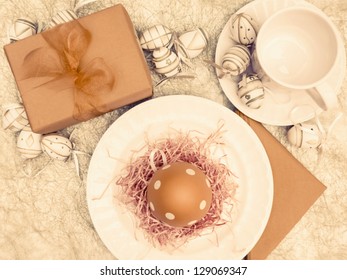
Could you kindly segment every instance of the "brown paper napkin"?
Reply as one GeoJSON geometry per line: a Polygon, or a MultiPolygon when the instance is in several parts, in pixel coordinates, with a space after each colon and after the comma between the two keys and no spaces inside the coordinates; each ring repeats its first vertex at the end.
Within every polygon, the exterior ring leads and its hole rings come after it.
{"type": "Polygon", "coordinates": [[[327,188],[317,179],[298,161],[288,152],[286,148],[265,129],[262,124],[251,119],[239,112],[237,112],[250,126],[255,132],[261,141],[268,155],[273,174],[274,182],[274,192],[273,205],[269,220],[264,232],[258,242],[249,254],[247,259],[254,260],[265,259],[271,252],[281,241],[295,225],[318,198],[327,188]]]}

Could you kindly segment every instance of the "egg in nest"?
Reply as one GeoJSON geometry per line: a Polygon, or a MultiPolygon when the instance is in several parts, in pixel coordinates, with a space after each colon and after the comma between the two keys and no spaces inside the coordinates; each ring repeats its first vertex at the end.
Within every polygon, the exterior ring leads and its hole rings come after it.
{"type": "Polygon", "coordinates": [[[151,211],[155,218],[171,226],[178,227],[190,226],[196,223],[206,215],[211,205],[212,197],[212,190],[207,176],[197,167],[189,163],[183,162],[176,162],[165,166],[159,170],[155,172],[148,185],[147,192],[147,200],[151,211]]]}

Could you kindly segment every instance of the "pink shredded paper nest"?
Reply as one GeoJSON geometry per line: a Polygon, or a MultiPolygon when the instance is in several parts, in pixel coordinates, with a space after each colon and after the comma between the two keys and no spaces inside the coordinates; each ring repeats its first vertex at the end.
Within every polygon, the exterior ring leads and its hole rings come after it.
{"type": "Polygon", "coordinates": [[[204,139],[196,136],[192,137],[190,133],[183,133],[179,132],[173,137],[157,140],[152,143],[148,143],[146,152],[140,156],[136,156],[135,152],[132,162],[127,166],[126,175],[119,178],[116,183],[121,187],[124,194],[122,201],[129,206],[137,218],[139,226],[145,231],[147,239],[152,242],[154,246],[169,246],[177,247],[196,237],[200,236],[203,230],[208,229],[213,231],[215,227],[223,225],[232,220],[222,217],[223,207],[227,201],[233,201],[234,194],[237,186],[234,180],[234,176],[227,166],[218,160],[212,160],[210,148],[213,145],[224,145],[220,140],[222,133],[221,129],[204,139]],[[180,227],[173,227],[156,219],[151,213],[147,200],[147,186],[155,171],[153,165],[159,169],[166,164],[174,163],[175,162],[186,162],[194,165],[202,170],[210,182],[212,193],[212,199],[211,206],[207,214],[200,220],[196,223],[190,226],[180,227]]]}

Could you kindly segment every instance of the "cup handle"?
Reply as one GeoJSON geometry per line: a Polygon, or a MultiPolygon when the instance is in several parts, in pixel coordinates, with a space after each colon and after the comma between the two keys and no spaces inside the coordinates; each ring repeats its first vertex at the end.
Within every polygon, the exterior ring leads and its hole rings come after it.
{"type": "Polygon", "coordinates": [[[318,85],[315,87],[308,90],[308,91],[310,95],[313,99],[323,110],[327,111],[331,109],[336,109],[338,106],[338,101],[336,93],[334,91],[331,86],[326,83],[321,83],[323,84],[318,85]]]}

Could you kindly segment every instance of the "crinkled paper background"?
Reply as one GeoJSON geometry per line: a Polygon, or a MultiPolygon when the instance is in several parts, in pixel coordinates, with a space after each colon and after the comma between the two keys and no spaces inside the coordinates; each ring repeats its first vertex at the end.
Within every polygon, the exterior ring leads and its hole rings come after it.
{"type": "MultiPolygon", "coordinates": [[[[78,155],[82,177],[81,181],[76,175],[74,162],[70,159],[66,162],[51,161],[43,154],[35,159],[24,161],[16,150],[16,134],[0,129],[0,259],[114,259],[110,252],[106,249],[93,227],[86,203],[86,178],[90,156],[78,155]]],[[[291,147],[285,137],[286,127],[267,127],[296,158],[300,161],[319,179],[328,187],[326,191],[274,251],[269,255],[268,259],[347,259],[347,116],[345,115],[336,127],[318,162],[316,150],[302,150],[291,147]]],[[[85,15],[117,3],[122,3],[126,8],[138,33],[159,22],[180,33],[200,27],[206,30],[210,38],[208,49],[194,60],[196,78],[192,80],[171,80],[163,86],[154,90],[154,97],[175,94],[188,94],[201,96],[214,100],[232,109],[232,106],[223,93],[213,69],[204,63],[203,59],[213,60],[218,37],[229,17],[250,0],[214,0],[150,0],[146,1],[134,0],[101,0],[77,11],[80,16],[85,15]]],[[[12,21],[23,16],[46,23],[57,11],[74,8],[75,2],[66,0],[0,0],[0,104],[4,105],[11,102],[18,102],[16,86],[2,47],[8,43],[7,31],[12,21]]],[[[123,113],[131,107],[128,106],[61,131],[67,137],[73,132],[71,137],[78,150],[92,154],[99,140],[108,127],[123,113]]],[[[329,15],[338,28],[346,45],[347,37],[347,2],[343,0],[308,0],[329,15]]],[[[347,115],[347,83],[345,78],[339,97],[345,113],[347,115]]],[[[159,80],[157,74],[151,73],[155,83],[159,80]]],[[[323,120],[329,122],[333,116],[323,116],[323,120]]]]}

